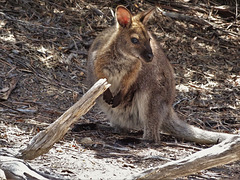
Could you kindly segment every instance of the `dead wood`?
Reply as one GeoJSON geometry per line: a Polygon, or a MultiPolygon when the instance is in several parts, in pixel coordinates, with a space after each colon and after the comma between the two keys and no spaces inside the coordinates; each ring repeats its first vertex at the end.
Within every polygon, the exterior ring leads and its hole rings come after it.
{"type": "Polygon", "coordinates": [[[170,162],[155,168],[146,171],[137,178],[138,179],[171,179],[184,176],[190,175],[205,169],[209,169],[209,168],[222,165],[239,160],[240,160],[240,137],[235,136],[226,140],[219,144],[207,149],[200,151],[180,160],[170,162]]]}
{"type": "Polygon", "coordinates": [[[55,143],[61,139],[67,132],[68,131],[70,126],[75,122],[83,115],[89,111],[91,107],[95,104],[95,101],[99,95],[100,95],[111,85],[106,82],[106,79],[100,79],[100,80],[96,82],[90,90],[77,102],[71,107],[54,122],[43,131],[34,136],[26,148],[20,151],[20,152],[21,153],[16,156],[22,159],[33,159],[49,151],[55,143]]]}
{"type": "Polygon", "coordinates": [[[60,179],[60,176],[56,174],[54,174],[50,175],[42,172],[40,172],[32,168],[28,163],[21,159],[19,159],[13,156],[17,153],[15,149],[3,148],[1,148],[0,151],[0,179],[39,179],[44,180],[51,179],[53,180],[60,179]]]}
{"type": "MultiPolygon", "coordinates": [[[[34,170],[22,160],[14,157],[2,156],[0,156],[0,162],[1,166],[0,173],[0,179],[39,179],[46,180],[50,177],[45,177],[45,176],[40,174],[34,170]]],[[[52,176],[51,179],[53,178],[54,179],[52,176]]]]}

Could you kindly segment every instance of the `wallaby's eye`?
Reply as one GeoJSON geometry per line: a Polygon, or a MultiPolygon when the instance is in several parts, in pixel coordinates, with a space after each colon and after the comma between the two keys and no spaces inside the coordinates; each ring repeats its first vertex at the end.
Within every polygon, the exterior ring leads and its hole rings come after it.
{"type": "Polygon", "coordinates": [[[132,39],[131,37],[131,42],[134,44],[138,44],[139,42],[139,40],[138,39],[133,37],[132,39]]]}

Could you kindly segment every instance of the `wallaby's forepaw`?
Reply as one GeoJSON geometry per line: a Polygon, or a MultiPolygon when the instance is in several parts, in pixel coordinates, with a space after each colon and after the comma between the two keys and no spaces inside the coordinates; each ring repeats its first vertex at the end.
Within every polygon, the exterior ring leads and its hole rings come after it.
{"type": "Polygon", "coordinates": [[[116,96],[113,97],[112,93],[111,93],[110,89],[107,89],[103,94],[103,100],[110,105],[112,105],[112,108],[114,108],[118,106],[121,102],[121,96],[122,98],[121,94],[121,90],[116,96]]]}
{"type": "Polygon", "coordinates": [[[113,97],[111,92],[109,88],[103,93],[103,100],[110,105],[114,104],[113,103],[113,97]]]}
{"type": "Polygon", "coordinates": [[[113,97],[113,101],[112,106],[114,108],[118,106],[121,102],[122,94],[121,96],[121,91],[119,91],[119,93],[117,95],[113,97]]]}

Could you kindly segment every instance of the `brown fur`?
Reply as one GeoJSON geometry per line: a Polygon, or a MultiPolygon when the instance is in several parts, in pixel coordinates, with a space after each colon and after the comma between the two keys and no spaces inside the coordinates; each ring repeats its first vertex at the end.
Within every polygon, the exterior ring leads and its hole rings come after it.
{"type": "Polygon", "coordinates": [[[101,78],[106,78],[111,85],[110,89],[105,92],[103,96],[98,99],[98,103],[102,110],[107,114],[112,126],[123,129],[143,129],[144,133],[143,138],[149,140],[160,141],[160,130],[170,133],[178,137],[201,143],[216,143],[225,139],[231,135],[206,131],[200,129],[189,125],[179,119],[173,109],[172,104],[174,100],[175,92],[175,82],[173,76],[173,70],[167,58],[153,36],[146,30],[145,25],[149,18],[153,10],[143,12],[134,16],[123,6],[118,6],[116,10],[116,25],[109,28],[102,32],[94,41],[89,51],[88,66],[88,82],[91,85],[101,78]],[[138,42],[134,43],[137,38],[138,42]]]}

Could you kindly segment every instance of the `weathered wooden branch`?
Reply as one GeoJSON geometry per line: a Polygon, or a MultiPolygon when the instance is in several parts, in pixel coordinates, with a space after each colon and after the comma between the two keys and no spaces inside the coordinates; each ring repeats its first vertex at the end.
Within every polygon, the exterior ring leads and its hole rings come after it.
{"type": "Polygon", "coordinates": [[[0,155],[0,179],[39,179],[44,180],[53,179],[57,179],[57,178],[41,175],[40,172],[38,172],[33,169],[23,160],[14,157],[4,156],[0,155]]]}
{"type": "Polygon", "coordinates": [[[21,150],[19,154],[16,156],[22,159],[33,159],[49,151],[55,143],[61,139],[67,132],[68,131],[70,126],[75,122],[83,115],[89,111],[91,107],[95,104],[95,101],[99,95],[100,95],[111,85],[106,82],[106,79],[100,79],[100,80],[96,82],[92,88],[77,102],[71,107],[61,116],[53,123],[49,126],[43,131],[42,131],[33,137],[29,144],[25,149],[21,150]]]}
{"type": "Polygon", "coordinates": [[[41,172],[32,168],[28,163],[21,159],[16,158],[15,156],[17,153],[17,149],[4,148],[0,148],[0,178],[1,180],[14,179],[34,179],[49,180],[47,179],[55,180],[62,179],[60,175],[51,173],[51,175],[47,173],[41,172]]]}
{"type": "Polygon", "coordinates": [[[217,145],[213,146],[210,148],[202,150],[187,157],[179,160],[170,162],[160,166],[153,169],[149,169],[139,176],[135,178],[140,180],[148,179],[171,179],[184,176],[190,175],[205,169],[209,169],[209,168],[222,165],[233,162],[239,160],[240,160],[240,136],[236,136],[231,138],[230,138],[217,145]]]}

